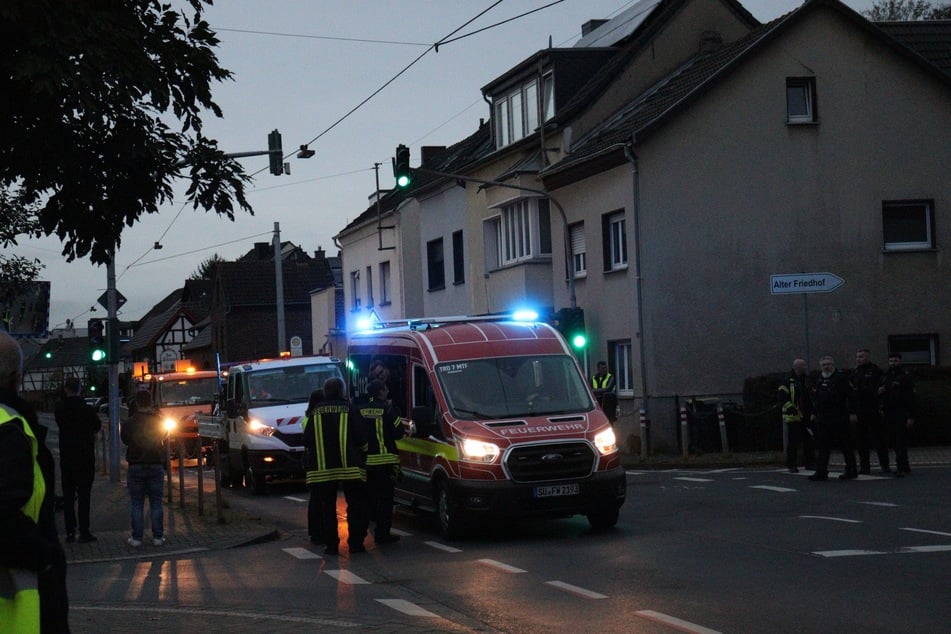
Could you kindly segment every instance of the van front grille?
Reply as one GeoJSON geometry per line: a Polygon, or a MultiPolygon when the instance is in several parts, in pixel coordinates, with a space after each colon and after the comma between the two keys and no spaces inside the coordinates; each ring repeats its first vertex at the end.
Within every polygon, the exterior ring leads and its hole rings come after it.
{"type": "Polygon", "coordinates": [[[539,445],[531,445],[516,447],[507,454],[505,465],[510,477],[517,482],[538,482],[563,479],[587,477],[593,472],[596,464],[596,457],[591,447],[586,443],[576,442],[539,445]]]}

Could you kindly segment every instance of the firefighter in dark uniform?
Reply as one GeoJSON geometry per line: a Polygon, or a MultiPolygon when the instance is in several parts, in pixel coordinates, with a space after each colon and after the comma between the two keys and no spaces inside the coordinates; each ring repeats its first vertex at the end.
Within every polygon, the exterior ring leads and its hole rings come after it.
{"type": "Polygon", "coordinates": [[[591,384],[592,390],[598,403],[611,423],[613,424],[617,418],[617,404],[616,381],[615,377],[609,372],[608,366],[605,361],[598,361],[596,372],[591,379],[591,384]]]}
{"type": "Polygon", "coordinates": [[[910,472],[907,445],[907,432],[914,425],[913,411],[915,396],[914,380],[902,366],[902,356],[898,353],[891,353],[888,360],[889,368],[884,372],[883,382],[880,388],[886,429],[893,443],[896,456],[896,477],[902,477],[910,472]]]}
{"type": "Polygon", "coordinates": [[[323,384],[324,400],[313,409],[304,430],[306,484],[314,488],[319,500],[321,529],[320,534],[326,545],[324,554],[338,555],[339,537],[337,524],[336,505],[338,487],[342,487],[347,504],[348,544],[350,553],[366,552],[363,543],[367,531],[366,494],[366,441],[364,427],[360,414],[345,397],[343,380],[331,377],[323,384]]]}
{"type": "Polygon", "coordinates": [[[367,426],[366,432],[368,444],[367,459],[367,497],[370,519],[375,523],[374,536],[376,544],[385,544],[399,541],[400,537],[391,533],[395,481],[399,475],[399,459],[396,441],[404,436],[405,432],[397,410],[388,402],[388,388],[385,383],[379,380],[372,380],[367,387],[368,401],[359,406],[359,411],[367,426]]]}
{"type": "Polygon", "coordinates": [[[890,473],[888,451],[884,436],[881,416],[879,410],[879,398],[878,390],[882,382],[883,372],[879,367],[870,361],[870,352],[866,349],[860,349],[856,354],[856,366],[851,375],[850,380],[853,390],[851,401],[856,419],[856,444],[859,461],[859,473],[870,474],[870,447],[875,446],[881,471],[890,473]]]}
{"type": "Polygon", "coordinates": [[[833,446],[840,448],[844,455],[846,469],[839,479],[853,479],[858,477],[854,452],[851,441],[849,426],[849,400],[852,389],[848,379],[843,372],[836,370],[833,357],[825,356],[820,359],[820,374],[812,391],[813,409],[813,418],[817,435],[818,452],[816,470],[808,479],[815,481],[824,481],[828,479],[828,465],[831,450],[833,446]]]}
{"type": "Polygon", "coordinates": [[[803,451],[803,464],[806,469],[814,469],[815,455],[811,417],[812,404],[808,389],[808,366],[804,359],[795,359],[790,372],[784,383],[778,387],[778,399],[787,436],[786,455],[786,462],[789,472],[798,473],[798,449],[801,444],[803,451]]]}

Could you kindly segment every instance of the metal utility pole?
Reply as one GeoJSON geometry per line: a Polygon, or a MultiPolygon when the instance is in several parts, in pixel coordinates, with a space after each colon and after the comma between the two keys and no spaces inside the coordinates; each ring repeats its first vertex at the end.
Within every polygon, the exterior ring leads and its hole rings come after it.
{"type": "Polygon", "coordinates": [[[272,243],[275,271],[277,323],[278,331],[278,355],[286,349],[285,315],[284,306],[283,276],[281,246],[279,222],[274,222],[274,233],[272,243]]]}
{"type": "Polygon", "coordinates": [[[119,332],[117,315],[118,309],[118,302],[116,286],[115,259],[115,252],[111,251],[107,266],[107,305],[108,319],[107,334],[108,392],[109,414],[109,468],[110,482],[119,483],[119,413],[118,360],[116,352],[119,347],[119,332]]]}

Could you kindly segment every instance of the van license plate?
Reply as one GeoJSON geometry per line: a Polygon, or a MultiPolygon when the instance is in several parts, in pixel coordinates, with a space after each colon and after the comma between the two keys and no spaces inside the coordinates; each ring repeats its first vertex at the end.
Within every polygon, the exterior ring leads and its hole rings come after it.
{"type": "Polygon", "coordinates": [[[535,487],[534,492],[534,497],[538,498],[559,496],[576,495],[580,493],[580,486],[577,482],[572,484],[568,484],[541,486],[535,487]]]}

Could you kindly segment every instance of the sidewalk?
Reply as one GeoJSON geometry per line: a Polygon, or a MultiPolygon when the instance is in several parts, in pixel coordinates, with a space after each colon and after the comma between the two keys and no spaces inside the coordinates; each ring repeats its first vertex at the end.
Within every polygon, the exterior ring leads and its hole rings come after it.
{"type": "MultiPolygon", "coordinates": [[[[203,516],[198,514],[198,499],[193,474],[189,473],[186,479],[185,508],[180,507],[177,470],[173,468],[173,503],[168,503],[167,486],[163,503],[165,536],[167,543],[161,547],[152,546],[147,501],[145,513],[145,533],[142,546],[134,548],[126,544],[131,532],[130,506],[124,467],[120,471],[121,482],[111,482],[109,476],[97,472],[91,495],[90,530],[97,539],[94,543],[63,543],[68,564],[75,564],[126,559],[143,559],[213,550],[220,550],[276,539],[279,535],[277,528],[267,522],[230,508],[222,509],[223,524],[218,522],[213,487],[209,493],[211,474],[206,474],[203,516]]],[[[58,528],[62,537],[62,512],[57,512],[58,528]]]]}

